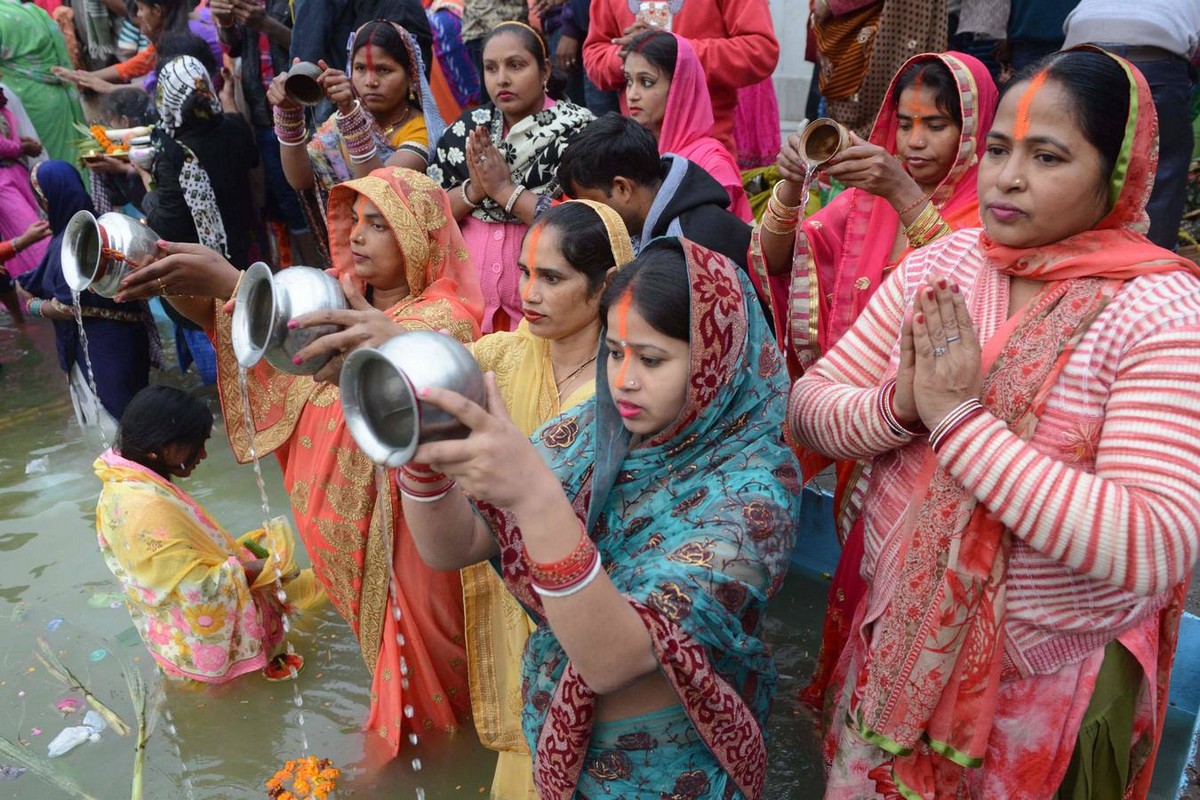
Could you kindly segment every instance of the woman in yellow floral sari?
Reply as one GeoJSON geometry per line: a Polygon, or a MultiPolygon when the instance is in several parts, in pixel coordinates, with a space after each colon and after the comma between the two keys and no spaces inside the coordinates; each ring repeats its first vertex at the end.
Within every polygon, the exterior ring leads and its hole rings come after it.
{"type": "Polygon", "coordinates": [[[121,585],[132,620],[153,658],[168,676],[219,684],[260,668],[268,678],[285,677],[304,663],[296,653],[267,659],[283,642],[282,615],[314,606],[324,597],[310,570],[296,571],[292,558],[294,543],[286,520],[276,517],[269,525],[234,540],[191,496],[173,484],[173,477],[187,477],[206,456],[205,444],[211,433],[213,418],[207,406],[180,389],[153,385],[137,393],[122,416],[117,445],[100,456],[93,466],[103,485],[96,513],[97,536],[104,560],[121,585]],[[287,607],[276,598],[275,568],[246,548],[279,554],[287,607]]]}
{"type": "MultiPolygon", "coordinates": [[[[408,731],[453,730],[469,707],[462,629],[461,582],[456,574],[432,571],[419,558],[403,521],[393,480],[376,481],[375,467],[359,449],[347,429],[336,386],[277,372],[263,361],[248,374],[253,420],[246,420],[231,339],[231,317],[219,303],[194,303],[186,295],[229,298],[236,288],[237,271],[213,252],[194,245],[168,244],[165,258],[132,272],[122,287],[122,296],[169,295],[172,303],[214,332],[223,409],[233,450],[240,461],[250,461],[251,443],[259,456],[274,452],[281,464],[298,527],[317,574],[334,604],[355,630],[366,665],[373,677],[368,729],[384,742],[388,756],[394,757],[408,731]],[[395,603],[388,593],[392,572],[397,576],[395,603]],[[411,719],[401,712],[407,704],[415,708],[411,719]],[[402,658],[413,678],[402,677],[402,658]]],[[[383,168],[366,177],[335,186],[330,196],[328,218],[333,271],[349,294],[362,299],[407,329],[447,330],[464,343],[478,337],[482,299],[470,260],[442,188],[421,173],[399,168],[383,168]]]]}

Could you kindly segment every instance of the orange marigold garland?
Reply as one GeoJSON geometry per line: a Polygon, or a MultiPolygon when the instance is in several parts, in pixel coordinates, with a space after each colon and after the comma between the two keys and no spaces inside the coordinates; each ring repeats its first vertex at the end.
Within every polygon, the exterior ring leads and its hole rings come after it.
{"type": "Polygon", "coordinates": [[[103,149],[106,154],[111,154],[119,148],[108,138],[105,127],[96,123],[95,125],[90,126],[89,130],[92,136],[103,149]]]}
{"type": "Polygon", "coordinates": [[[276,800],[326,800],[335,789],[340,770],[335,767],[330,759],[318,759],[315,755],[303,758],[290,760],[271,779],[266,782],[267,796],[276,800]]]}

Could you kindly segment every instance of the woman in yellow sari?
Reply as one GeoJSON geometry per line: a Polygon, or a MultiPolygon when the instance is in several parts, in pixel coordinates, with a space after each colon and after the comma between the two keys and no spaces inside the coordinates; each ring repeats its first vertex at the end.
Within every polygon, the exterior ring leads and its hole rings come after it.
{"type": "Polygon", "coordinates": [[[284,643],[283,615],[314,606],[324,597],[310,570],[296,571],[292,556],[294,544],[289,524],[282,517],[235,540],[188,494],[174,485],[173,477],[187,477],[206,456],[205,444],[211,433],[213,417],[206,405],[180,389],[158,385],[144,388],[131,401],[121,419],[117,445],[97,458],[93,468],[103,484],[96,512],[97,537],[104,560],[121,585],[133,623],[154,660],[168,676],[219,684],[260,668],[268,679],[284,679],[304,664],[299,654],[271,655],[284,643]],[[278,555],[286,605],[276,597],[274,554],[278,555]]]}
{"type": "MultiPolygon", "coordinates": [[[[351,623],[373,682],[368,727],[384,744],[387,756],[394,757],[407,733],[455,729],[469,707],[463,639],[461,585],[458,574],[432,571],[419,559],[400,512],[393,479],[377,480],[375,467],[356,445],[347,428],[336,386],[278,372],[263,361],[247,374],[253,419],[246,419],[231,338],[231,318],[220,302],[193,303],[186,295],[229,297],[235,293],[238,271],[213,252],[195,245],[169,244],[163,259],[132,272],[122,287],[122,296],[168,295],[171,302],[214,333],[223,412],[235,456],[249,462],[252,446],[259,456],[273,452],[280,461],[298,528],[316,572],[337,609],[351,623]],[[388,592],[393,572],[396,597],[388,592]],[[413,716],[402,713],[406,705],[413,705],[413,716]]],[[[364,178],[337,185],[329,198],[329,225],[333,271],[349,294],[385,313],[406,329],[446,330],[465,343],[477,338],[483,303],[471,263],[443,190],[423,174],[400,168],[384,168],[364,178]]]]}

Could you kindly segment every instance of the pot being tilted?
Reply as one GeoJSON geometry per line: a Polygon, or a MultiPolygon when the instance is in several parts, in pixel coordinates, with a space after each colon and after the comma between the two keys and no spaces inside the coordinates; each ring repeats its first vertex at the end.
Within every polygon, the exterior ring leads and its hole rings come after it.
{"type": "Polygon", "coordinates": [[[341,400],[348,428],[362,451],[376,463],[389,467],[397,467],[409,462],[420,444],[434,441],[465,438],[470,431],[454,417],[432,404],[418,400],[421,389],[436,387],[456,392],[486,407],[486,395],[483,375],[470,352],[456,340],[447,335],[430,331],[414,331],[397,335],[378,348],[363,348],[350,353],[343,365],[340,378],[341,400]]]}
{"type": "Polygon", "coordinates": [[[298,352],[318,338],[340,330],[337,325],[322,325],[300,329],[289,329],[288,323],[295,318],[314,311],[344,309],[350,307],[338,281],[320,269],[304,266],[291,266],[274,275],[266,264],[256,261],[241,279],[236,295],[232,323],[232,345],[239,364],[248,370],[264,358],[279,371],[296,375],[312,375],[321,369],[331,357],[310,359],[297,365],[293,360],[298,352]]]}
{"type": "Polygon", "coordinates": [[[81,210],[70,219],[63,237],[61,255],[64,278],[74,292],[89,291],[111,299],[117,292],[121,282],[131,269],[149,263],[157,254],[158,234],[142,222],[126,215],[109,211],[98,218],[86,210],[81,210]]]}

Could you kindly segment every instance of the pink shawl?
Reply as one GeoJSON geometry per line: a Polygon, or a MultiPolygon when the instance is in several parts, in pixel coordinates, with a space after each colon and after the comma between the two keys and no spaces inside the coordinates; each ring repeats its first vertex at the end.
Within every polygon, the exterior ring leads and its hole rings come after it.
{"type": "Polygon", "coordinates": [[[748,223],[754,218],[741,181],[741,174],[732,154],[719,140],[709,135],[714,123],[711,99],[702,65],[694,49],[687,39],[673,34],[677,43],[677,56],[658,143],[660,155],[670,153],[686,158],[704,169],[727,190],[731,199],[729,211],[748,223]]]}

